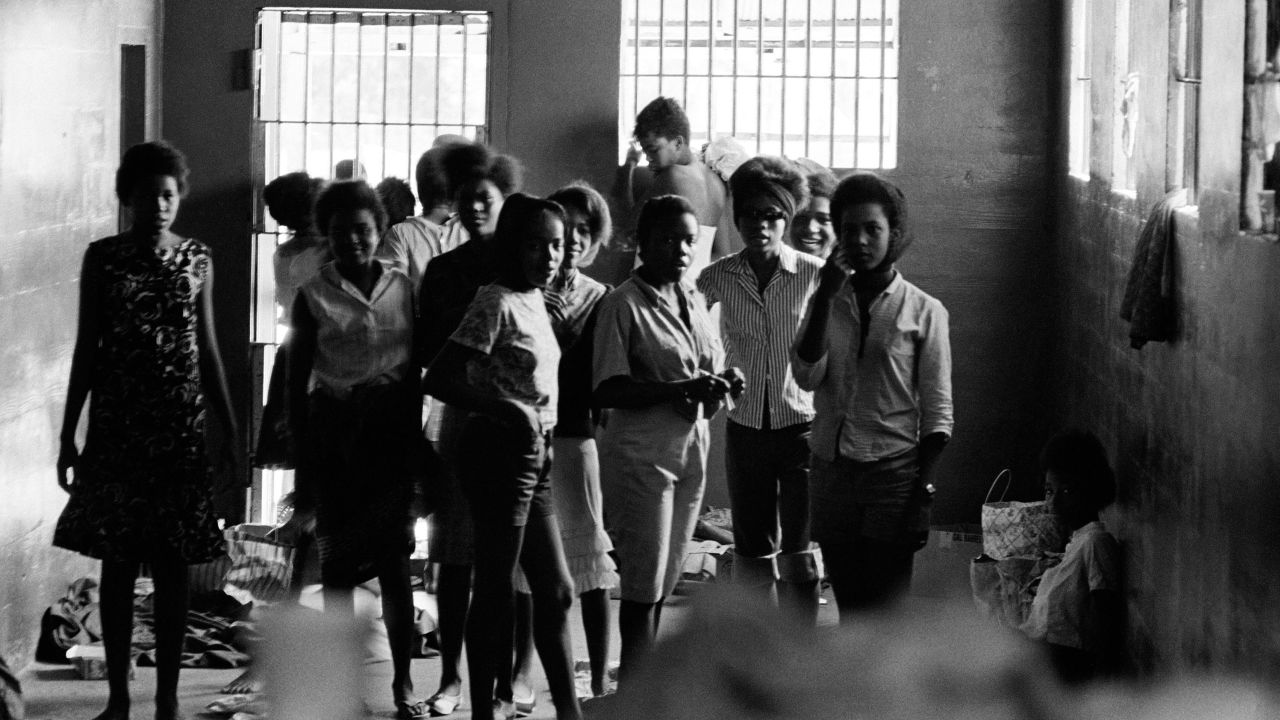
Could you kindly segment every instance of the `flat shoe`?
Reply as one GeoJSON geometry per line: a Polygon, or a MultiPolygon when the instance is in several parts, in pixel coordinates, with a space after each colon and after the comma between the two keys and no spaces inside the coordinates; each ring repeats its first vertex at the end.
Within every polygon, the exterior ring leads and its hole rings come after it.
{"type": "Polygon", "coordinates": [[[429,715],[427,703],[420,701],[413,702],[399,701],[396,704],[396,716],[397,720],[425,720],[429,715]]]}
{"type": "Polygon", "coordinates": [[[521,718],[531,715],[536,706],[536,692],[532,692],[527,698],[521,699],[513,699],[514,708],[516,717],[521,718]]]}
{"type": "Polygon", "coordinates": [[[446,716],[451,714],[461,706],[462,700],[462,694],[451,695],[443,692],[437,692],[429,698],[426,702],[427,707],[432,717],[446,716]]]}

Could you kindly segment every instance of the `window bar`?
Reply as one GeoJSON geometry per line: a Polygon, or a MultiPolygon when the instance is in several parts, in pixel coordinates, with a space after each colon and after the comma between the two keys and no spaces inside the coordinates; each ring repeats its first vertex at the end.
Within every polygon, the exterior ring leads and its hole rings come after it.
{"type": "MultiPolygon", "coordinates": [[[[274,84],[275,106],[274,120],[278,122],[282,115],[281,110],[283,102],[282,79],[283,72],[281,58],[283,51],[283,12],[277,15],[276,32],[276,39],[275,80],[274,84]]],[[[279,134],[277,134],[277,146],[279,143],[279,134]]]]}
{"type": "Polygon", "coordinates": [[[330,32],[330,53],[333,63],[333,70],[330,74],[330,86],[329,119],[327,131],[328,147],[328,154],[327,161],[330,168],[334,166],[334,142],[336,118],[336,74],[337,63],[336,40],[338,32],[338,13],[330,13],[333,21],[330,32]]]}
{"type": "MultiPolygon", "coordinates": [[[[416,55],[415,43],[418,14],[411,12],[408,16],[408,73],[407,78],[408,82],[409,96],[407,107],[407,119],[409,127],[409,140],[412,156],[412,143],[414,119],[413,93],[414,87],[414,70],[416,55]]],[[[414,162],[414,158],[410,157],[410,162],[414,162]]],[[[411,178],[410,185],[414,184],[411,178]]],[[[415,187],[415,196],[417,192],[415,187]]]]}
{"type": "Polygon", "coordinates": [[[780,105],[780,136],[779,155],[784,155],[786,148],[786,122],[787,92],[788,84],[787,77],[788,31],[790,17],[788,0],[783,0],[781,47],[782,62],[781,67],[782,81],[782,95],[780,105]]]}
{"type": "Polygon", "coordinates": [[[755,94],[756,98],[755,107],[755,151],[757,155],[764,151],[764,103],[758,100],[763,100],[764,82],[761,78],[764,73],[764,0],[756,0],[755,7],[755,94]]]}
{"type": "Polygon", "coordinates": [[[884,146],[886,130],[886,120],[885,116],[886,104],[885,100],[886,72],[885,65],[887,38],[887,0],[881,0],[880,27],[880,44],[879,115],[879,138],[877,142],[877,167],[884,168],[884,146]]]}
{"type": "MultiPolygon", "coordinates": [[[[307,74],[309,70],[309,53],[304,53],[303,84],[302,113],[299,122],[303,128],[301,149],[304,166],[306,162],[309,141],[306,130],[308,126],[308,106],[306,90],[307,86],[307,74]]],[[[303,42],[309,51],[309,42],[312,13],[303,12],[303,42]]],[[[282,56],[279,64],[283,67],[286,54],[282,45],[282,56]]],[[[277,244],[280,240],[280,235],[277,228],[277,244]]]]}
{"type": "MultiPolygon", "coordinates": [[[[362,122],[361,114],[363,83],[363,36],[362,27],[363,17],[357,14],[356,25],[357,30],[356,35],[356,90],[354,98],[355,108],[355,146],[352,161],[352,174],[355,178],[361,165],[361,153],[360,142],[362,122]]],[[[333,162],[332,156],[329,161],[333,162]]]]}
{"type": "MultiPolygon", "coordinates": [[[[805,73],[804,92],[806,127],[811,107],[812,65],[812,54],[813,50],[812,35],[812,22],[813,0],[806,0],[805,37],[804,41],[805,73]]],[[[810,141],[810,133],[806,131],[804,135],[804,157],[809,157],[811,152],[810,141]]]]}
{"type": "Polygon", "coordinates": [[[641,0],[636,0],[633,10],[632,21],[634,29],[633,62],[633,68],[634,72],[633,81],[633,103],[632,108],[633,114],[638,113],[640,108],[639,101],[639,78],[641,74],[640,59],[640,4],[641,0]]]}
{"type": "MultiPolygon", "coordinates": [[[[689,66],[690,35],[689,30],[689,3],[686,1],[683,14],[683,35],[681,42],[683,46],[682,59],[682,96],[687,113],[688,107],[688,88],[689,66]]],[[[692,137],[685,140],[690,143],[692,142],[692,137]]]]}
{"type": "Polygon", "coordinates": [[[442,40],[441,40],[443,24],[439,15],[433,17],[435,45],[435,56],[437,60],[435,64],[434,92],[435,96],[435,103],[433,108],[434,114],[433,118],[435,134],[439,134],[441,117],[440,108],[440,101],[441,97],[440,90],[441,64],[439,59],[441,55],[442,40]]]}
{"type": "MultiPolygon", "coordinates": [[[[862,39],[862,20],[863,16],[862,7],[863,0],[857,0],[855,24],[854,57],[854,79],[855,86],[853,124],[853,161],[854,167],[863,167],[859,162],[860,144],[858,140],[860,136],[860,105],[862,86],[861,59],[862,39]]],[[[833,38],[835,32],[833,27],[833,38]]]]}
{"type": "Polygon", "coordinates": [[[731,36],[732,54],[732,72],[731,83],[734,93],[734,100],[731,105],[731,135],[737,137],[738,133],[737,124],[737,104],[736,97],[738,85],[738,56],[740,48],[739,41],[740,26],[739,7],[740,0],[733,0],[733,23],[731,36]]]}
{"type": "Polygon", "coordinates": [[[709,4],[707,41],[708,55],[706,87],[708,101],[706,122],[708,142],[714,139],[715,100],[714,95],[714,61],[716,48],[715,31],[716,9],[718,3],[712,0],[709,4]]]}
{"type": "Polygon", "coordinates": [[[832,1],[832,7],[830,25],[830,50],[831,60],[830,67],[831,85],[830,89],[831,99],[829,106],[829,124],[828,128],[829,138],[828,156],[826,164],[829,167],[835,167],[836,147],[835,139],[836,131],[835,115],[836,99],[836,80],[837,72],[836,33],[838,10],[838,3],[832,1]]]}
{"type": "Polygon", "coordinates": [[[387,164],[387,122],[388,117],[387,100],[387,83],[390,46],[390,13],[383,13],[382,36],[382,76],[381,143],[381,177],[389,177],[387,164]]]}
{"type": "Polygon", "coordinates": [[[462,58],[463,64],[461,102],[459,109],[459,122],[465,133],[466,122],[467,118],[466,113],[466,96],[468,83],[466,82],[467,74],[467,67],[469,60],[468,48],[469,46],[469,36],[466,30],[465,22],[465,18],[460,18],[462,21],[459,26],[462,30],[463,40],[462,58]]]}

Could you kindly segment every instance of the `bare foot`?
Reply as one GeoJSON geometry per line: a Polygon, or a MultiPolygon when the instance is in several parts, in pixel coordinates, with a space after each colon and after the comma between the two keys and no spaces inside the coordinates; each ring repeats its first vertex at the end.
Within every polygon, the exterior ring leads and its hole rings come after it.
{"type": "Polygon", "coordinates": [[[261,692],[263,688],[263,684],[262,679],[258,676],[253,667],[250,667],[243,673],[224,686],[219,692],[223,694],[248,694],[261,692]]]}

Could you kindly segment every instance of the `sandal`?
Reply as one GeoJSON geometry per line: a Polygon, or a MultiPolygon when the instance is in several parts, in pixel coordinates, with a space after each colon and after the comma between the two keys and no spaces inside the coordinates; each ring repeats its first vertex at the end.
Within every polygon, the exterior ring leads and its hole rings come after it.
{"type": "Polygon", "coordinates": [[[446,694],[442,691],[438,691],[425,702],[431,717],[437,717],[450,715],[462,705],[462,697],[461,692],[455,695],[446,694]]]}
{"type": "Polygon", "coordinates": [[[422,701],[396,701],[396,716],[397,720],[424,720],[430,716],[427,703],[422,701]]]}

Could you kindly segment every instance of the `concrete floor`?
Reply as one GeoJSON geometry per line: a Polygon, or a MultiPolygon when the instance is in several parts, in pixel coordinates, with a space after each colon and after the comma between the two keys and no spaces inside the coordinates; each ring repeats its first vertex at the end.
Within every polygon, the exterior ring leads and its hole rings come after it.
{"type": "MultiPolygon", "coordinates": [[[[35,663],[21,675],[27,720],[89,720],[102,710],[107,696],[106,681],[80,680],[69,666],[35,663]]],[[[210,702],[229,697],[219,693],[220,688],[240,674],[242,670],[191,669],[181,671],[180,696],[183,711],[191,718],[203,713],[210,702]]],[[[368,718],[395,718],[389,690],[391,671],[388,661],[364,665],[362,697],[371,711],[368,718]]],[[[150,717],[153,711],[151,700],[155,687],[155,668],[137,668],[132,689],[134,718],[150,717]]],[[[439,657],[413,660],[412,675],[417,692],[425,698],[435,691],[440,677],[439,657]]],[[[675,595],[664,607],[662,635],[676,631],[687,614],[691,598],[675,595]]],[[[535,662],[535,685],[538,689],[537,707],[530,717],[534,720],[555,718],[554,710],[541,667],[535,662]]],[[[571,625],[575,657],[586,660],[587,655],[578,605],[574,604],[572,612],[571,625]]],[[[836,624],[835,603],[826,603],[820,610],[820,624],[836,624]]],[[[615,599],[611,657],[616,662],[619,646],[616,622],[617,603],[615,599]]],[[[464,701],[463,707],[451,717],[463,720],[471,717],[469,701],[464,701]]]]}
{"type": "MultiPolygon", "coordinates": [[[[26,669],[22,677],[27,720],[89,720],[102,710],[106,697],[105,681],[79,680],[68,666],[36,664],[26,669]]],[[[948,535],[936,533],[929,546],[917,556],[910,602],[914,604],[972,604],[968,597],[967,561],[981,552],[972,543],[959,541],[948,535]]],[[[210,702],[227,697],[218,690],[242,671],[196,669],[183,671],[180,683],[182,710],[192,719],[202,713],[210,702]]],[[[395,718],[390,693],[390,664],[385,662],[364,665],[359,692],[371,711],[370,718],[395,718]]],[[[153,668],[138,668],[133,685],[134,718],[152,717],[151,697],[155,686],[155,673],[153,668]]],[[[436,690],[440,675],[439,658],[413,660],[412,675],[417,692],[424,698],[436,690]]],[[[692,598],[678,595],[671,598],[664,610],[662,635],[676,632],[688,615],[692,598]]],[[[541,667],[535,662],[535,685],[538,689],[538,701],[532,719],[554,718],[554,711],[541,667]]],[[[587,658],[579,608],[575,602],[570,623],[575,658],[587,658]]],[[[834,602],[828,602],[820,608],[819,625],[836,625],[834,602]]],[[[618,603],[614,600],[612,659],[616,662],[619,646],[616,621],[618,603]]],[[[452,717],[464,720],[471,717],[469,699],[452,717]]]]}

